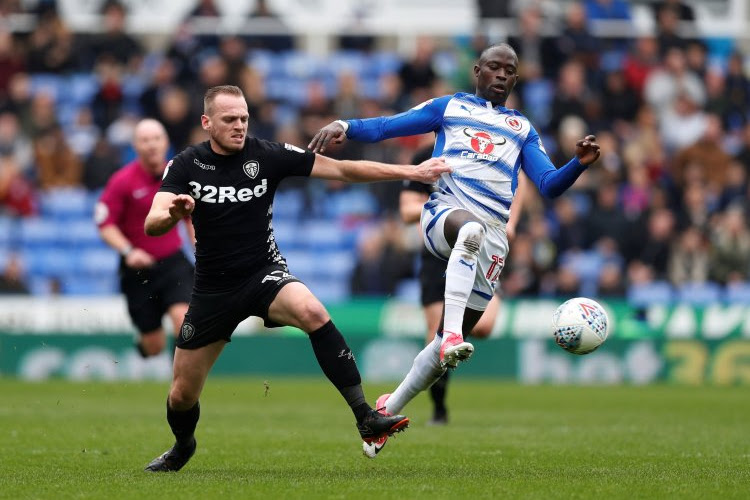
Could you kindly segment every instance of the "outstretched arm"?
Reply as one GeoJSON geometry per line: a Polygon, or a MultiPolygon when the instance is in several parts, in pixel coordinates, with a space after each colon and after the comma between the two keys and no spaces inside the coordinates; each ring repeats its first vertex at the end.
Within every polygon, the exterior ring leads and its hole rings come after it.
{"type": "Polygon", "coordinates": [[[337,160],[317,154],[310,176],[314,177],[347,182],[351,183],[398,180],[412,180],[425,183],[431,183],[437,180],[441,174],[451,172],[451,169],[442,158],[432,158],[416,166],[412,165],[401,165],[387,164],[370,161],[337,160]]]}
{"type": "Polygon", "coordinates": [[[165,234],[175,226],[178,222],[191,214],[195,206],[195,202],[193,198],[186,194],[175,195],[169,192],[158,192],[155,196],[150,210],[145,220],[144,227],[145,233],[150,236],[159,236],[165,234]]]}
{"type": "Polygon", "coordinates": [[[329,143],[338,144],[348,138],[365,142],[377,142],[389,138],[422,134],[436,130],[442,122],[445,109],[452,96],[445,96],[440,98],[431,99],[405,112],[390,116],[365,119],[344,120],[337,120],[327,125],[317,132],[307,147],[312,151],[318,153],[323,153],[329,143]]]}

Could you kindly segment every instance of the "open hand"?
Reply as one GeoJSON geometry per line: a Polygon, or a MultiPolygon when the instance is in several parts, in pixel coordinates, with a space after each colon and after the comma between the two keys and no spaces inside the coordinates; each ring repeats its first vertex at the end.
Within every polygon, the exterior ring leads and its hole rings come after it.
{"type": "Polygon", "coordinates": [[[191,196],[184,194],[180,194],[173,199],[170,205],[169,210],[170,215],[173,220],[178,221],[188,216],[193,212],[195,205],[195,201],[191,196]]]}
{"type": "Polygon", "coordinates": [[[338,144],[342,143],[346,138],[344,127],[338,122],[335,121],[330,123],[318,131],[313,138],[308,146],[308,149],[315,153],[323,153],[329,143],[338,144]]]}
{"type": "Polygon", "coordinates": [[[443,158],[439,158],[431,158],[419,164],[413,170],[413,176],[410,180],[421,182],[426,184],[430,184],[434,182],[444,173],[448,173],[452,172],[452,168],[447,164],[443,158]]]}
{"type": "Polygon", "coordinates": [[[576,143],[576,155],[580,163],[584,165],[589,165],[595,162],[600,157],[600,146],[596,143],[596,139],[594,135],[589,135],[576,143]]]}

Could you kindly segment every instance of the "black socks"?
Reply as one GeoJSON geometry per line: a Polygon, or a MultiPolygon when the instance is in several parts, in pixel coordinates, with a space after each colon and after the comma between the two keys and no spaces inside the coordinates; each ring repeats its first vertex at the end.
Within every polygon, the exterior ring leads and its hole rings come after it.
{"type": "Polygon", "coordinates": [[[200,404],[198,401],[192,408],[183,411],[179,411],[172,409],[167,400],[167,420],[176,439],[178,447],[188,446],[193,438],[194,433],[200,414],[200,404]]]}
{"type": "Polygon", "coordinates": [[[324,326],[308,334],[316,357],[321,368],[326,376],[340,392],[352,409],[357,420],[360,421],[368,414],[371,409],[367,403],[361,385],[361,378],[353,355],[345,340],[332,321],[328,321],[324,326]]]}
{"type": "Polygon", "coordinates": [[[445,402],[450,370],[446,370],[443,374],[430,388],[430,393],[434,404],[434,408],[437,413],[445,413],[446,409],[445,402]]]}

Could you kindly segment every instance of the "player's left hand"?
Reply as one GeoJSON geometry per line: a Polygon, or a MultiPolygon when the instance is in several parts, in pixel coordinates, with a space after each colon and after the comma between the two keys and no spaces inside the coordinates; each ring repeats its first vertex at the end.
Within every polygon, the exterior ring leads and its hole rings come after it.
{"type": "Polygon", "coordinates": [[[445,161],[443,158],[439,158],[431,158],[421,163],[412,169],[413,176],[409,180],[430,184],[434,182],[444,173],[449,173],[453,170],[445,161]]]}
{"type": "Polygon", "coordinates": [[[576,155],[580,163],[584,165],[589,165],[595,162],[600,157],[600,146],[596,143],[596,139],[594,135],[589,135],[576,143],[576,155]]]}
{"type": "Polygon", "coordinates": [[[308,145],[308,149],[315,153],[321,153],[325,152],[326,148],[329,143],[336,144],[342,143],[346,138],[346,134],[343,126],[337,121],[335,121],[330,123],[318,131],[308,145]]]}

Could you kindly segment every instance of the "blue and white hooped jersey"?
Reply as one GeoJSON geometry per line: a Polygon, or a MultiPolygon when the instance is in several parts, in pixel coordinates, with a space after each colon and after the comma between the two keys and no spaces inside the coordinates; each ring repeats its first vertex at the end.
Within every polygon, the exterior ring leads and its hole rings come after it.
{"type": "Polygon", "coordinates": [[[576,159],[569,163],[575,171],[566,176],[556,169],[545,152],[538,134],[526,117],[514,110],[497,106],[473,94],[459,93],[429,100],[403,113],[392,116],[358,120],[348,120],[347,136],[352,139],[373,142],[388,138],[432,132],[437,135],[432,157],[443,157],[453,170],[451,174],[444,174],[438,182],[439,196],[452,197],[461,206],[488,222],[496,224],[507,222],[513,197],[517,186],[519,169],[523,169],[545,196],[556,196],[570,186],[585,168],[576,159]]]}

